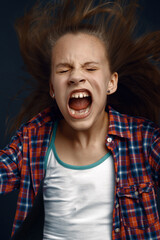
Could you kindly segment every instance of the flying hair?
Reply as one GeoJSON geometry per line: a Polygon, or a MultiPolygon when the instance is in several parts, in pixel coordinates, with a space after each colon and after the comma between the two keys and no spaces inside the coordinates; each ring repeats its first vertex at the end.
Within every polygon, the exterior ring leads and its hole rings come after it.
{"type": "Polygon", "coordinates": [[[49,93],[49,89],[51,70],[51,51],[58,39],[66,33],[71,33],[75,34],[81,32],[93,35],[99,38],[104,44],[106,48],[106,55],[108,59],[111,73],[117,72],[119,77],[118,90],[113,94],[108,97],[107,103],[120,112],[136,116],[140,116],[148,118],[158,123],[160,103],[160,72],[159,68],[160,56],[160,31],[146,33],[139,37],[136,36],[137,14],[137,9],[139,8],[138,1],[122,1],[118,0],[114,1],[105,1],[85,0],[55,0],[45,3],[45,1],[36,3],[31,10],[24,14],[24,16],[17,20],[15,25],[18,36],[20,46],[20,50],[23,58],[26,69],[36,82],[36,86],[24,102],[23,106],[16,120],[16,129],[24,121],[28,120],[33,116],[47,107],[53,107],[56,117],[62,117],[58,108],[55,100],[51,99],[49,93]]]}

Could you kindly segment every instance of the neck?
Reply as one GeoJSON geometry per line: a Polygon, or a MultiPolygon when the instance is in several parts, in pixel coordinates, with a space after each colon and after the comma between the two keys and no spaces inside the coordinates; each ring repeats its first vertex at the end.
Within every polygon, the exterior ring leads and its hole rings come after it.
{"type": "Polygon", "coordinates": [[[104,140],[107,134],[108,128],[108,115],[106,112],[98,122],[97,120],[93,126],[86,130],[79,130],[73,129],[70,125],[69,126],[65,120],[62,120],[59,125],[58,129],[58,133],[62,136],[66,138],[68,140],[72,142],[73,146],[76,146],[84,149],[90,146],[95,145],[99,145],[104,144],[104,140]]]}

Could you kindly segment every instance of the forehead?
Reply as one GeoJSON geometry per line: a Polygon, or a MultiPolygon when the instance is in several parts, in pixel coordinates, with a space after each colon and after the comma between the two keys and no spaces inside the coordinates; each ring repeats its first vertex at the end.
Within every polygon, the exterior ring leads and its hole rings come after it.
{"type": "Polygon", "coordinates": [[[74,34],[68,33],[61,37],[56,43],[52,50],[52,61],[57,63],[58,62],[79,60],[80,61],[102,61],[106,60],[106,51],[104,43],[97,37],[95,36],[84,33],[78,33],[74,34]]]}

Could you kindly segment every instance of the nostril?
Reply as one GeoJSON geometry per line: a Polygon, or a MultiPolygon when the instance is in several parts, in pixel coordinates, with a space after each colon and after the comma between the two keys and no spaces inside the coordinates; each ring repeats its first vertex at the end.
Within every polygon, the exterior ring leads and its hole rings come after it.
{"type": "Polygon", "coordinates": [[[86,79],[82,79],[78,82],[84,82],[85,80],[86,79]]]}
{"type": "Polygon", "coordinates": [[[72,80],[69,81],[70,84],[74,84],[75,82],[72,80]]]}
{"type": "Polygon", "coordinates": [[[73,84],[82,83],[86,80],[84,79],[73,79],[68,82],[71,84],[73,84]]]}

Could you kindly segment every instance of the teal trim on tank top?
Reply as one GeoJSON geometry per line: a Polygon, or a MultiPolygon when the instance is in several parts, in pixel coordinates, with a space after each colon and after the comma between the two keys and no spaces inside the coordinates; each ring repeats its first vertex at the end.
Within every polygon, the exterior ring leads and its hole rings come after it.
{"type": "Polygon", "coordinates": [[[64,167],[67,168],[77,170],[84,170],[93,168],[99,165],[103,162],[109,157],[112,155],[111,152],[109,152],[106,154],[100,159],[94,163],[87,165],[80,166],[72,165],[66,163],[59,159],[58,154],[57,154],[54,142],[55,142],[56,133],[58,125],[58,121],[56,121],[53,129],[53,133],[51,141],[45,157],[45,170],[47,169],[47,165],[49,154],[52,148],[55,157],[58,163],[64,167]]]}
{"type": "Polygon", "coordinates": [[[45,157],[45,161],[44,165],[45,167],[45,171],[47,168],[47,166],[50,150],[51,152],[52,146],[54,146],[55,136],[56,138],[56,133],[58,125],[58,121],[57,120],[54,124],[52,137],[50,143],[45,157]]]}

